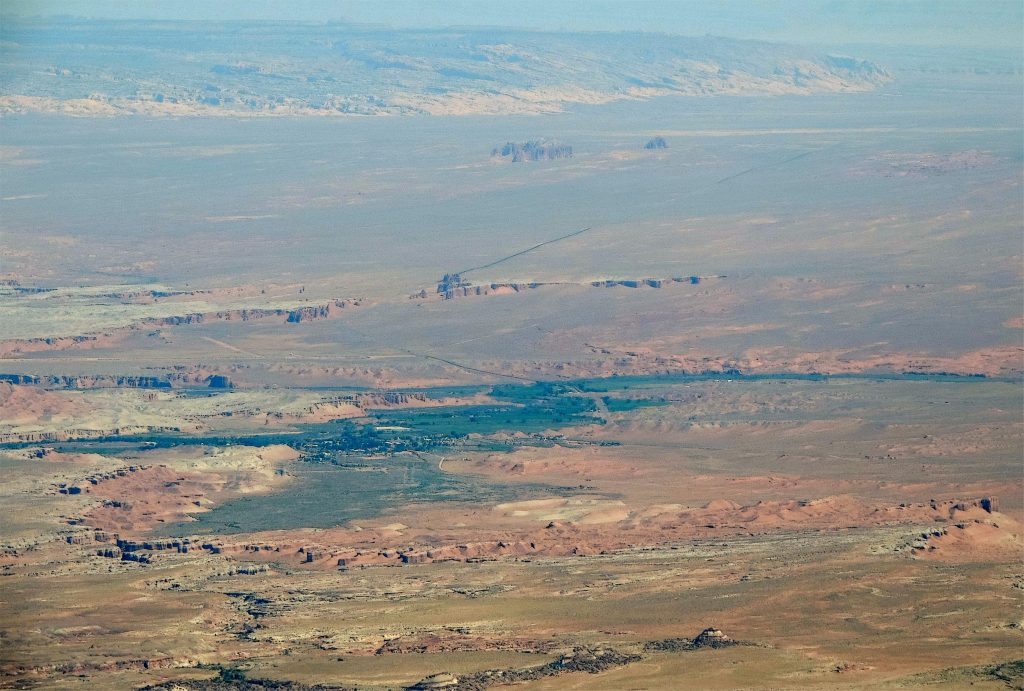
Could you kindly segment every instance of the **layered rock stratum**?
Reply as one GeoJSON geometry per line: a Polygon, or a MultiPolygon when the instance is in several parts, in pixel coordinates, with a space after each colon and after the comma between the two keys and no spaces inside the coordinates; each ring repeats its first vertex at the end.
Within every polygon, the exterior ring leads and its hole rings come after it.
{"type": "Polygon", "coordinates": [[[135,114],[176,116],[273,115],[435,115],[537,113],[558,112],[574,104],[596,104],[669,95],[761,94],[768,95],[872,90],[890,79],[887,71],[870,61],[788,46],[711,37],[693,38],[646,34],[578,34],[509,30],[473,30],[399,31],[334,24],[251,25],[240,31],[228,24],[212,25],[198,35],[187,22],[138,23],[65,19],[58,32],[51,25],[29,21],[5,22],[1,37],[12,51],[31,43],[37,50],[21,52],[18,62],[5,66],[6,77],[0,91],[0,112],[55,112],[82,117],[135,114]],[[109,68],[144,49],[148,59],[131,62],[131,68],[109,68]]]}

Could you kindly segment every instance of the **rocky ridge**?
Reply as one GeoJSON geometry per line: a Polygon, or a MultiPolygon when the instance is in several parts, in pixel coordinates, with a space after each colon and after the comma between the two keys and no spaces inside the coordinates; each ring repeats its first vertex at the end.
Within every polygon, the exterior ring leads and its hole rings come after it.
{"type": "MultiPolygon", "coordinates": [[[[226,555],[241,562],[289,564],[294,567],[328,571],[447,562],[477,563],[502,559],[562,558],[608,554],[653,541],[659,544],[710,537],[767,535],[780,531],[810,531],[828,529],[836,524],[857,527],[914,524],[939,524],[938,531],[968,521],[1009,522],[996,512],[994,499],[951,500],[893,506],[864,504],[850,497],[829,497],[813,501],[763,501],[747,506],[724,500],[711,501],[706,507],[632,516],[610,523],[588,525],[567,521],[552,521],[540,529],[502,532],[496,539],[463,541],[458,534],[403,535],[388,529],[336,529],[312,532],[304,537],[302,532],[248,536],[240,540],[227,536],[208,538],[200,549],[226,555]],[[615,526],[612,533],[601,526],[615,526]]],[[[138,523],[139,518],[129,518],[132,506],[107,504],[71,521],[82,531],[104,535],[107,540],[128,539],[130,532],[115,533],[115,526],[138,523]]],[[[158,467],[142,470],[181,484],[183,494],[177,498],[168,496],[165,503],[178,513],[196,510],[190,504],[200,484],[183,482],[187,475],[173,476],[169,469],[158,467]]],[[[103,487],[96,488],[81,486],[87,494],[103,487]]],[[[107,491],[101,494],[112,501],[116,496],[107,491]]]]}
{"type": "Polygon", "coordinates": [[[577,646],[550,662],[536,667],[486,670],[461,676],[443,672],[428,677],[407,688],[407,691],[480,691],[488,687],[510,685],[573,673],[596,674],[644,660],[647,654],[658,652],[680,652],[695,651],[708,648],[722,648],[742,644],[725,635],[721,630],[710,626],[692,639],[679,638],[668,641],[647,641],[637,651],[585,646],[577,646]]]}

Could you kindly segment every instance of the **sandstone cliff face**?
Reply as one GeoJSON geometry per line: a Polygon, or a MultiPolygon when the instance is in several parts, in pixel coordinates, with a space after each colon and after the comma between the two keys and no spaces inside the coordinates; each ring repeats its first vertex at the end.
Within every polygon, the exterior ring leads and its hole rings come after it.
{"type": "Polygon", "coordinates": [[[0,341],[0,358],[9,357],[15,357],[30,353],[85,348],[96,348],[107,347],[115,344],[119,338],[110,334],[101,335],[84,335],[64,337],[54,337],[23,339],[13,339],[0,341]]]}
{"type": "Polygon", "coordinates": [[[286,321],[289,323],[298,323],[312,320],[329,318],[333,316],[337,316],[338,312],[348,307],[360,305],[358,300],[336,300],[326,304],[304,307],[289,311],[286,321]]]}
{"type": "Polygon", "coordinates": [[[337,317],[346,310],[362,305],[361,299],[337,299],[326,303],[293,308],[255,308],[224,310],[211,312],[200,312],[163,317],[149,317],[138,320],[134,324],[102,333],[71,336],[0,340],[0,358],[20,356],[31,353],[86,348],[99,348],[115,346],[124,336],[143,328],[162,327],[174,327],[220,321],[238,321],[245,322],[262,319],[283,318],[286,323],[293,323],[337,317]]]}
{"type": "Polygon", "coordinates": [[[174,326],[190,324],[199,324],[209,321],[248,321],[276,317],[285,317],[285,322],[294,323],[336,316],[340,310],[361,304],[358,299],[343,300],[338,299],[327,303],[290,309],[276,308],[258,308],[227,310],[167,317],[149,318],[139,321],[142,325],[165,326],[174,326]]]}
{"type": "Polygon", "coordinates": [[[174,433],[181,432],[181,428],[168,426],[150,426],[132,425],[134,426],[115,427],[107,429],[69,429],[51,432],[12,432],[0,433],[0,443],[31,443],[58,442],[74,440],[100,439],[110,437],[133,436],[145,434],[174,433]]]}
{"type": "Polygon", "coordinates": [[[4,382],[16,385],[32,385],[40,383],[40,377],[32,375],[12,374],[0,374],[0,382],[4,382]]]}
{"type": "MultiPolygon", "coordinates": [[[[696,285],[709,278],[727,278],[723,276],[679,276],[664,278],[608,279],[584,283],[564,282],[494,282],[475,285],[456,273],[444,275],[437,285],[436,294],[447,300],[461,297],[514,294],[537,288],[552,286],[580,285],[598,288],[613,288],[617,287],[638,288],[642,287],[659,289],[674,283],[682,283],[696,285]]],[[[425,289],[411,295],[409,299],[425,299],[430,296],[425,289]]]]}
{"type": "Polygon", "coordinates": [[[122,375],[53,375],[41,376],[22,374],[0,374],[0,382],[4,382],[18,385],[32,385],[52,389],[135,388],[170,389],[171,384],[166,377],[122,375]]]}

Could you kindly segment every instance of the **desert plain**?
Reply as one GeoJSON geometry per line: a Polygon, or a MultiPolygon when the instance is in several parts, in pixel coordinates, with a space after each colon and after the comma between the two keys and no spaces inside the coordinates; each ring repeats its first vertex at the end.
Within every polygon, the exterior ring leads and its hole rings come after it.
{"type": "Polygon", "coordinates": [[[376,29],[255,23],[237,36],[220,25],[198,35],[179,22],[131,25],[67,19],[60,26],[7,23],[0,156],[0,689],[784,689],[1021,688],[1024,683],[1024,476],[1021,60],[1015,52],[868,47],[860,59],[754,42],[623,35],[442,31],[383,38],[376,29]]]}

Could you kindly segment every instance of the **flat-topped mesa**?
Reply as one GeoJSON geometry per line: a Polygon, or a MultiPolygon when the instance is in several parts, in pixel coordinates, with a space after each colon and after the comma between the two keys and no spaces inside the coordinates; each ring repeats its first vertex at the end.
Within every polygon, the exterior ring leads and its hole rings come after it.
{"type": "Polygon", "coordinates": [[[717,648],[735,645],[735,641],[730,638],[719,629],[712,627],[705,629],[693,639],[693,647],[698,648],[717,648]]]}
{"type": "MultiPolygon", "coordinates": [[[[519,293],[538,288],[554,286],[582,286],[600,288],[626,287],[631,288],[662,288],[674,283],[697,285],[708,278],[725,278],[725,275],[705,276],[692,275],[661,278],[614,279],[604,279],[585,282],[560,281],[546,282],[537,281],[523,282],[493,282],[476,285],[456,274],[444,274],[437,285],[436,294],[446,300],[461,297],[512,294],[519,293]]],[[[412,299],[426,299],[430,295],[425,289],[408,296],[412,299]]]]}
{"type": "Polygon", "coordinates": [[[447,285],[443,291],[439,288],[439,293],[446,301],[457,297],[480,296],[516,293],[550,284],[536,283],[494,283],[478,285],[474,285],[468,282],[463,282],[457,285],[447,285]]]}
{"type": "Polygon", "coordinates": [[[468,281],[464,281],[461,277],[459,273],[445,273],[439,282],[437,286],[437,293],[443,295],[448,299],[454,295],[454,291],[460,288],[465,287],[470,285],[468,281]]]}
{"type": "Polygon", "coordinates": [[[209,388],[220,389],[233,389],[235,386],[228,376],[215,374],[208,377],[207,381],[209,388]]]}
{"type": "Polygon", "coordinates": [[[739,642],[731,638],[715,627],[707,627],[692,639],[683,637],[649,641],[643,645],[644,652],[690,652],[708,648],[716,649],[739,645],[739,642]]]}
{"type": "Polygon", "coordinates": [[[311,320],[329,318],[349,305],[358,306],[358,301],[340,300],[336,300],[325,304],[308,306],[294,309],[288,312],[287,323],[298,323],[311,320]]]}
{"type": "Polygon", "coordinates": [[[574,154],[571,146],[547,140],[534,140],[522,143],[508,142],[502,146],[494,148],[491,153],[492,157],[504,159],[513,162],[548,160],[571,158],[574,154]]]}

